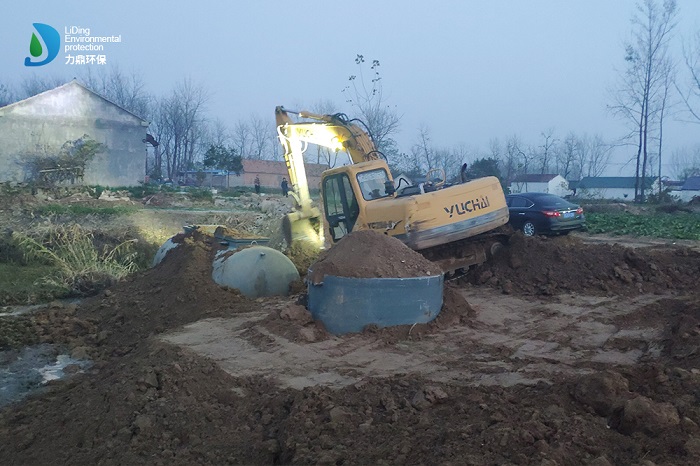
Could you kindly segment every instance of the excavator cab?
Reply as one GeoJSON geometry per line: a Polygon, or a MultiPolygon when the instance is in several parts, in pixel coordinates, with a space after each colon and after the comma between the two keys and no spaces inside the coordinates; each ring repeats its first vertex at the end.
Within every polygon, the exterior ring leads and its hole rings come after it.
{"type": "Polygon", "coordinates": [[[323,174],[321,188],[322,209],[327,223],[331,241],[335,243],[348,233],[354,229],[360,229],[375,228],[367,223],[367,212],[380,204],[386,205],[395,198],[394,183],[387,164],[383,161],[374,160],[356,164],[343,166],[328,170],[323,174]]]}
{"type": "Polygon", "coordinates": [[[329,226],[329,232],[334,243],[353,229],[360,216],[366,209],[366,203],[374,201],[394,197],[393,181],[389,174],[388,167],[383,163],[375,161],[352,166],[346,166],[331,170],[323,176],[322,187],[322,197],[324,214],[329,226]]]}

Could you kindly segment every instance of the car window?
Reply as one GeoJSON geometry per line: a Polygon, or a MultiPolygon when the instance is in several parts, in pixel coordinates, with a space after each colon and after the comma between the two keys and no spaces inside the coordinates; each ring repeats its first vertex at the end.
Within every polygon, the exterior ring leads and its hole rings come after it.
{"type": "Polygon", "coordinates": [[[537,199],[539,205],[551,207],[559,207],[559,208],[571,206],[571,203],[560,197],[552,195],[545,195],[547,196],[542,196],[537,199]]]}
{"type": "Polygon", "coordinates": [[[510,207],[519,208],[526,208],[530,206],[531,202],[524,198],[518,197],[514,197],[511,202],[510,207]]]}

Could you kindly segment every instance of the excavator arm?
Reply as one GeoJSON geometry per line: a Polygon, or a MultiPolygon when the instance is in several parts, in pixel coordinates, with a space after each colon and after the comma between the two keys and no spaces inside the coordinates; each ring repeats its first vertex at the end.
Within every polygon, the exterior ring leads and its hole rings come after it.
{"type": "Polygon", "coordinates": [[[322,115],[306,111],[297,112],[288,110],[277,106],[275,111],[278,130],[281,126],[286,137],[310,144],[314,144],[337,151],[347,151],[353,163],[357,163],[379,159],[381,154],[377,150],[372,140],[367,132],[347,118],[344,114],[322,115]],[[289,116],[289,112],[310,120],[314,120],[318,122],[293,122],[289,116]]]}
{"type": "Polygon", "coordinates": [[[347,151],[353,163],[357,163],[379,159],[379,153],[367,132],[346,118],[343,114],[321,115],[306,111],[289,111],[278,105],[275,110],[278,137],[284,149],[284,157],[292,188],[292,194],[296,202],[296,211],[286,216],[283,222],[283,229],[288,245],[297,240],[304,240],[319,244],[323,242],[321,214],[318,208],[314,206],[311,200],[303,156],[308,144],[313,144],[337,151],[347,151]],[[288,113],[298,114],[301,118],[314,121],[294,122],[288,113]]]}

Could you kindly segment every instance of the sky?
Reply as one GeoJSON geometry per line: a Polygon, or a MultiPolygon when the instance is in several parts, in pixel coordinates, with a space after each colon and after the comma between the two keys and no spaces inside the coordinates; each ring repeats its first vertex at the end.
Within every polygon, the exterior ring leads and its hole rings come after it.
{"type": "MultiPolygon", "coordinates": [[[[291,109],[311,109],[320,102],[331,101],[341,111],[352,114],[342,90],[359,71],[354,58],[361,53],[368,62],[379,60],[385,101],[401,116],[400,132],[394,136],[403,152],[409,151],[421,126],[429,130],[433,145],[440,148],[464,146],[487,154],[490,140],[517,136],[526,144],[541,145],[541,133],[550,130],[561,140],[569,133],[596,135],[612,141],[627,132],[624,124],[605,109],[611,101],[609,90],[619,82],[618,75],[624,67],[624,42],[630,37],[632,16],[637,0],[440,0],[412,2],[401,0],[335,2],[311,0],[300,2],[261,0],[235,1],[147,1],[91,2],[36,0],[31,2],[8,0],[0,13],[0,82],[17,83],[33,75],[71,77],[116,64],[123,72],[141,74],[150,93],[165,95],[187,77],[209,90],[208,114],[230,125],[253,116],[274,118],[274,106],[282,105],[291,109]],[[105,44],[106,64],[67,64],[67,55],[96,52],[64,52],[65,27],[89,28],[92,36],[121,35],[122,43],[105,44]],[[34,22],[49,24],[61,33],[61,49],[56,59],[43,66],[25,67],[34,22]]],[[[664,130],[668,151],[700,144],[700,125],[671,120],[664,130]]],[[[680,14],[674,51],[679,59],[681,39],[700,29],[700,0],[678,0],[680,14]]],[[[633,156],[633,148],[619,148],[606,174],[633,176],[633,166],[623,163],[633,156]]],[[[372,72],[364,65],[365,77],[372,72]]]]}

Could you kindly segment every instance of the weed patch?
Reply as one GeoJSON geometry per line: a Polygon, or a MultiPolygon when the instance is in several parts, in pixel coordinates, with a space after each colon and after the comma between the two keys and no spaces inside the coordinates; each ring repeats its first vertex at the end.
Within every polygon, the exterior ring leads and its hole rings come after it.
{"type": "Polygon", "coordinates": [[[0,263],[0,305],[8,305],[31,304],[48,301],[65,296],[69,290],[64,287],[43,282],[44,278],[58,273],[57,268],[51,265],[36,264],[32,265],[22,265],[6,263],[0,263]]]}
{"type": "Polygon", "coordinates": [[[127,240],[113,247],[98,248],[95,243],[94,233],[81,229],[77,224],[69,227],[59,227],[50,232],[46,239],[40,240],[27,236],[20,236],[25,255],[31,262],[45,261],[51,264],[54,273],[42,276],[35,284],[40,287],[45,286],[50,289],[65,290],[65,296],[75,296],[88,295],[138,270],[136,261],[138,256],[133,247],[135,240],[127,240]]]}
{"type": "Polygon", "coordinates": [[[88,215],[113,216],[118,215],[127,215],[135,212],[138,208],[127,206],[104,206],[98,207],[86,205],[74,204],[63,205],[61,204],[46,204],[34,208],[33,213],[40,216],[59,215],[73,215],[77,216],[88,215]]]}

